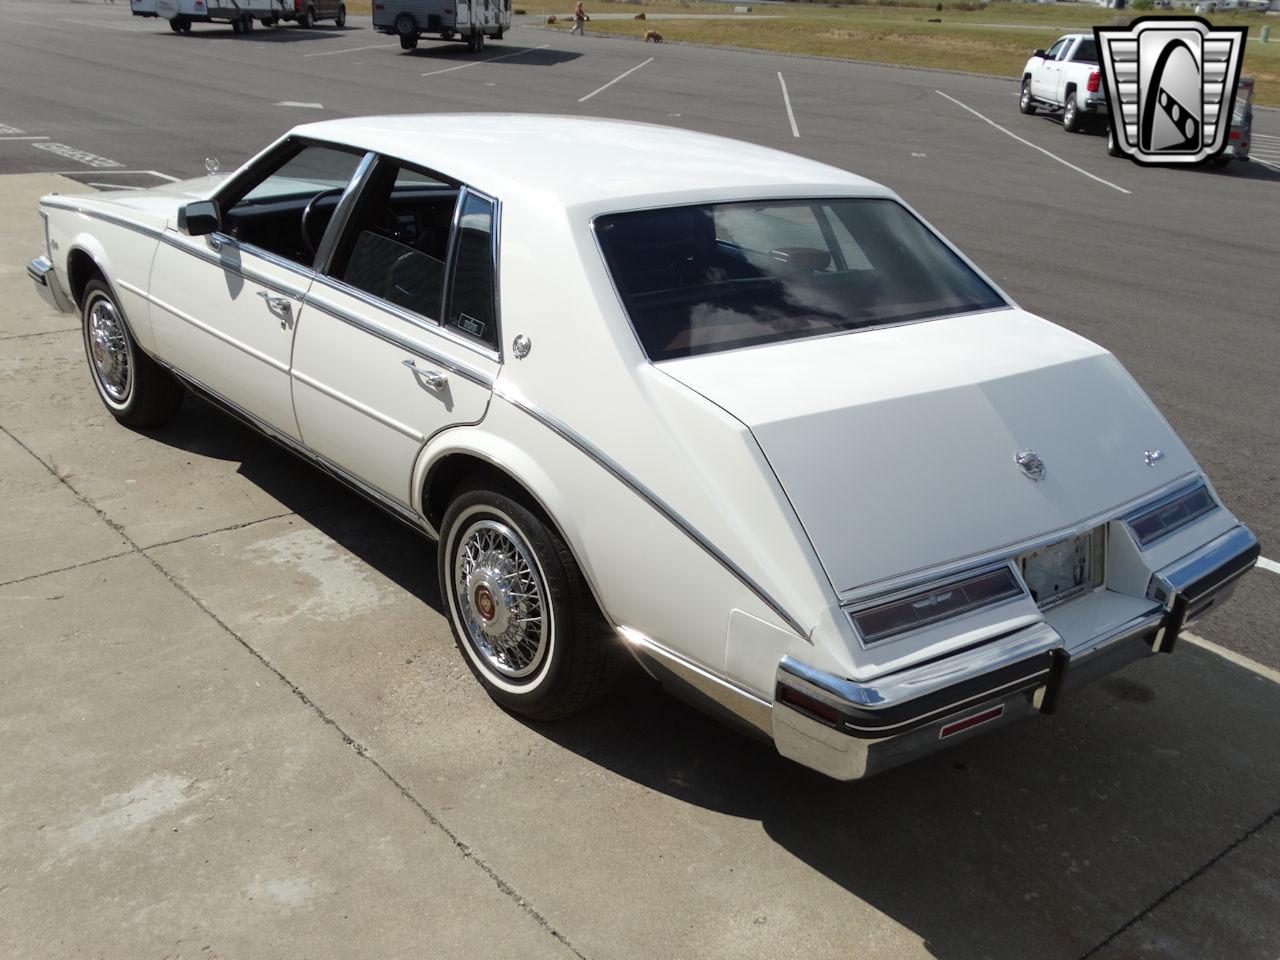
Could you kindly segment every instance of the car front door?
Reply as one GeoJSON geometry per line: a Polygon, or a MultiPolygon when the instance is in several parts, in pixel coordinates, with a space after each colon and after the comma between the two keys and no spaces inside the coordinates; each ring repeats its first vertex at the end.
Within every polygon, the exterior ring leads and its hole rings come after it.
{"type": "Polygon", "coordinates": [[[1053,102],[1057,97],[1058,79],[1062,70],[1058,58],[1070,43],[1069,38],[1060,38],[1046,53],[1039,68],[1034,73],[1032,79],[1032,92],[1035,97],[1053,102]]]}
{"type": "Polygon", "coordinates": [[[337,204],[363,162],[362,153],[316,143],[289,142],[245,175],[235,177],[219,195],[221,229],[207,236],[192,237],[175,231],[166,232],[153,264],[150,283],[151,315],[158,354],[199,385],[271,429],[295,440],[299,437],[292,401],[289,368],[295,332],[304,321],[304,298],[313,278],[312,261],[337,204]]]}
{"type": "Polygon", "coordinates": [[[412,502],[411,478],[419,454],[429,437],[450,426],[480,422],[486,411],[500,363],[496,282],[497,202],[442,177],[388,160],[380,160],[351,208],[328,263],[319,264],[317,278],[306,298],[309,322],[299,328],[293,355],[293,398],[303,441],[316,454],[403,508],[412,502]]]}

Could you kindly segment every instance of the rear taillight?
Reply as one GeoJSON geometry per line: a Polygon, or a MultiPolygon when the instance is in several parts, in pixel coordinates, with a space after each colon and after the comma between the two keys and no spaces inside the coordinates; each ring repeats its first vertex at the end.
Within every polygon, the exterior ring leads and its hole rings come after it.
{"type": "Polygon", "coordinates": [[[1234,140],[1239,140],[1241,136],[1241,132],[1237,130],[1232,130],[1229,134],[1229,139],[1234,140]]]}
{"type": "Polygon", "coordinates": [[[294,0],[294,8],[295,12],[301,12],[302,8],[302,0],[294,0]]]}
{"type": "Polygon", "coordinates": [[[1087,83],[1087,91],[1091,93],[1096,93],[1100,88],[1100,72],[1096,70],[1090,73],[1087,83]]]}

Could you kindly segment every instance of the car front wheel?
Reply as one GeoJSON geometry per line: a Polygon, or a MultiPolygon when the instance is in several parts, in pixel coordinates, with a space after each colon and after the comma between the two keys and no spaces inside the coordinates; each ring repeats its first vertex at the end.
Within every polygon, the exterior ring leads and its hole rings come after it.
{"type": "Polygon", "coordinates": [[[438,559],[440,588],[456,643],[471,670],[493,700],[511,712],[535,720],[551,720],[584,710],[608,692],[621,667],[621,655],[610,627],[598,611],[578,565],[557,531],[526,506],[517,493],[497,488],[501,485],[478,481],[466,486],[450,505],[441,525],[438,559]]]}
{"type": "Polygon", "coordinates": [[[149,427],[170,419],[184,397],[183,387],[170,373],[150,358],[137,347],[111,289],[103,280],[96,278],[88,283],[82,296],[82,331],[86,354],[95,386],[104,404],[116,420],[130,427],[149,427]]]}
{"type": "Polygon", "coordinates": [[[1036,104],[1031,94],[1030,83],[1030,79],[1023,79],[1019,103],[1019,108],[1022,113],[1031,115],[1036,113],[1036,104]]]}
{"type": "Polygon", "coordinates": [[[335,26],[339,29],[344,29],[346,22],[346,9],[345,5],[340,5],[335,20],[335,26]]]}
{"type": "Polygon", "coordinates": [[[1114,129],[1109,127],[1107,135],[1107,152],[1110,157],[1119,157],[1123,155],[1123,151],[1119,147],[1115,134],[1114,129]]]}

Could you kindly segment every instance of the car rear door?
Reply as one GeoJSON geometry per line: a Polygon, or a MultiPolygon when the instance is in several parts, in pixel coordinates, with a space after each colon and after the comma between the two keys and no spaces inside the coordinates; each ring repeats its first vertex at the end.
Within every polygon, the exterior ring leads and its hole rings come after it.
{"type": "Polygon", "coordinates": [[[308,323],[299,329],[293,352],[293,398],[303,442],[316,454],[404,508],[412,502],[411,478],[420,451],[430,437],[449,426],[479,422],[485,414],[500,363],[496,282],[497,202],[450,180],[385,159],[375,169],[350,210],[329,262],[320,266],[315,284],[307,295],[308,323]]]}

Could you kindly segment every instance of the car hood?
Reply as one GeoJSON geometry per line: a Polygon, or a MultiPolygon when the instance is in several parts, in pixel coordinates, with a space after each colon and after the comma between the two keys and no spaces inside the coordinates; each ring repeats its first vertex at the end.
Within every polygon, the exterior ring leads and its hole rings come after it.
{"type": "Polygon", "coordinates": [[[1132,378],[1108,352],[1075,334],[1014,308],[669,361],[660,368],[748,425],[783,487],[833,584],[839,592],[1008,546],[1092,518],[1197,469],[1192,457],[1132,378]],[[1031,449],[1046,465],[1042,480],[1029,479],[1015,461],[1016,453],[1031,449]],[[1159,449],[1164,456],[1148,467],[1146,451],[1159,449]]]}

